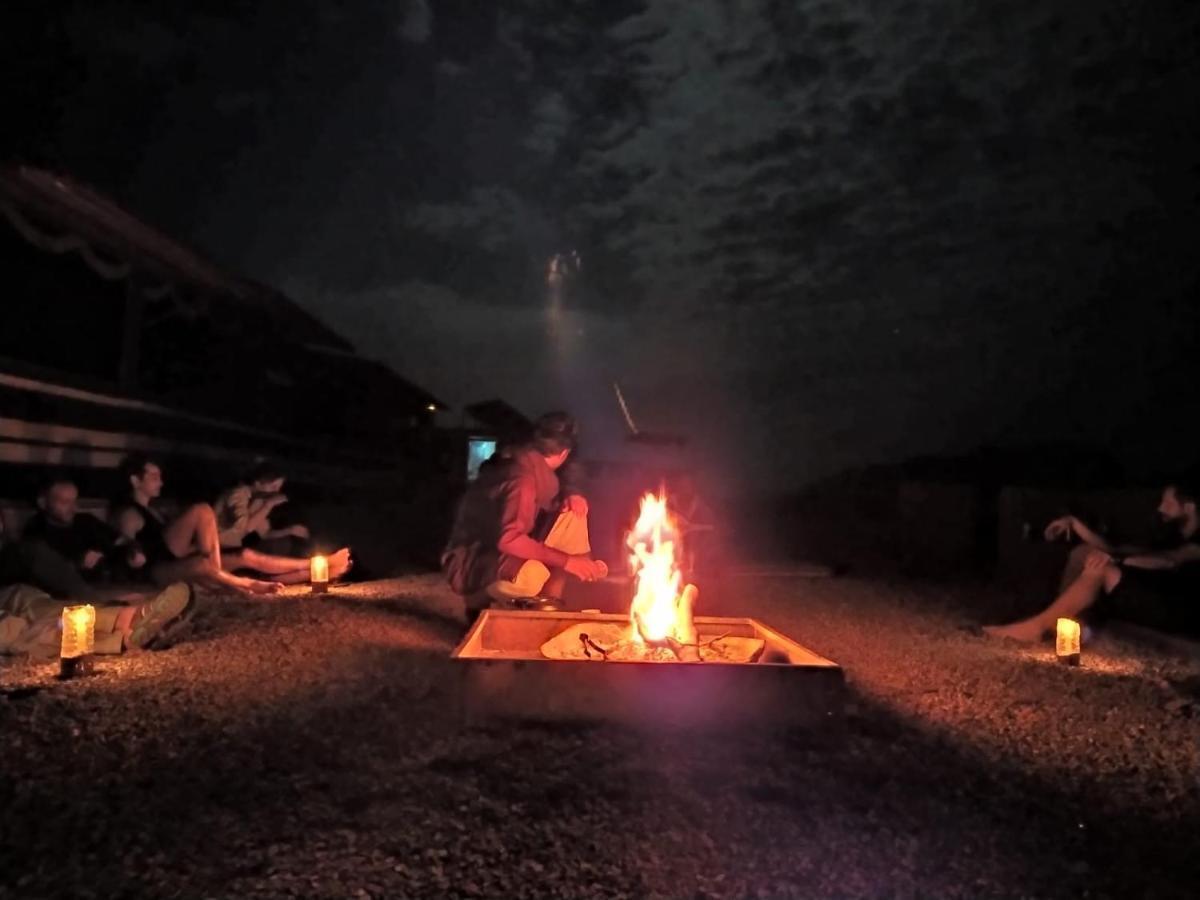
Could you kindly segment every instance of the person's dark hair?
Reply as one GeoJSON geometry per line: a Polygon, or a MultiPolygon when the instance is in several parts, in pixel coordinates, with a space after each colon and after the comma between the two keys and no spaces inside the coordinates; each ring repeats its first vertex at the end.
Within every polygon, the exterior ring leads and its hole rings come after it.
{"type": "Polygon", "coordinates": [[[247,475],[247,483],[252,484],[259,482],[267,482],[285,478],[286,476],[282,469],[275,463],[265,460],[260,460],[250,469],[247,475]]]}
{"type": "Polygon", "coordinates": [[[535,422],[532,443],[537,452],[544,456],[553,456],[565,450],[572,450],[576,447],[578,438],[578,427],[573,417],[564,412],[552,412],[543,415],[535,422]]]}
{"type": "Polygon", "coordinates": [[[53,474],[43,479],[39,484],[37,495],[40,498],[47,497],[53,488],[60,485],[69,485],[78,488],[74,480],[66,475],[60,474],[53,474]]]}
{"type": "Polygon", "coordinates": [[[118,487],[118,496],[124,497],[131,492],[130,477],[143,477],[147,465],[156,464],[156,460],[143,453],[135,452],[126,455],[121,461],[118,467],[118,474],[120,481],[118,487]]]}

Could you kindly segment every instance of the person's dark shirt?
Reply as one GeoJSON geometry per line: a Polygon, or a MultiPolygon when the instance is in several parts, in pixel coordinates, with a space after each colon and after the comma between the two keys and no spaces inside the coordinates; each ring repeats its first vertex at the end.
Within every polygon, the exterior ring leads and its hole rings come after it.
{"type": "Polygon", "coordinates": [[[88,577],[97,576],[124,558],[125,549],[118,546],[119,535],[117,531],[96,517],[86,513],[76,514],[71,523],[66,525],[54,522],[43,512],[38,512],[27,524],[22,534],[23,540],[29,542],[38,541],[46,545],[76,566],[88,577]],[[84,555],[93,551],[101,554],[105,558],[91,569],[83,569],[84,555]]]}
{"type": "Polygon", "coordinates": [[[127,509],[135,510],[142,518],[143,524],[136,536],[137,542],[145,555],[148,565],[159,562],[170,561],[176,558],[173,552],[169,549],[164,536],[164,522],[159,514],[130,498],[116,502],[112,515],[116,516],[127,509]]]}

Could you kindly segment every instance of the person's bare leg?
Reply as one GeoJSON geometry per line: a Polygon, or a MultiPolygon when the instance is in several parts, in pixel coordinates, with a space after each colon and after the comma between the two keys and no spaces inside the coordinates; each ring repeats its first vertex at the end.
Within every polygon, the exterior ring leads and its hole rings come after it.
{"type": "Polygon", "coordinates": [[[163,537],[168,547],[176,557],[182,558],[198,553],[213,563],[220,570],[222,563],[219,535],[215,514],[211,506],[205,503],[198,503],[188,508],[178,517],[165,525],[163,529],[163,537]]]}
{"type": "Polygon", "coordinates": [[[271,580],[282,585],[291,585],[305,583],[310,579],[310,570],[308,560],[277,557],[247,548],[243,548],[236,550],[224,549],[222,555],[223,567],[225,571],[235,573],[243,569],[271,574],[271,580]],[[290,564],[292,568],[285,567],[280,561],[290,564]],[[271,571],[276,568],[280,571],[271,571]]]}
{"type": "Polygon", "coordinates": [[[1109,564],[1102,567],[1089,565],[1065,591],[1058,596],[1045,610],[1029,618],[1005,626],[984,626],[983,631],[992,637],[1005,637],[1025,642],[1037,642],[1048,631],[1052,630],[1060,617],[1073,618],[1092,606],[1102,593],[1111,592],[1120,581],[1121,573],[1117,567],[1109,564]]]}
{"type": "Polygon", "coordinates": [[[1069,554],[1059,584],[1059,594],[1065,592],[1077,579],[1084,569],[1088,556],[1095,551],[1090,545],[1081,543],[1072,549],[1069,554]]]}
{"type": "MultiPolygon", "coordinates": [[[[285,576],[291,576],[297,572],[303,575],[299,580],[284,583],[298,583],[309,579],[309,559],[303,558],[276,556],[259,552],[251,548],[244,548],[237,553],[239,566],[272,575],[280,576],[279,580],[285,581],[285,576]]],[[[335,580],[345,574],[351,567],[350,548],[343,548],[327,556],[329,568],[329,578],[335,580]]]]}
{"type": "Polygon", "coordinates": [[[152,579],[161,586],[165,586],[176,581],[191,581],[212,589],[232,589],[240,592],[254,594],[268,594],[277,592],[283,585],[274,581],[266,581],[234,575],[217,567],[204,557],[194,556],[155,564],[151,571],[152,579]]]}

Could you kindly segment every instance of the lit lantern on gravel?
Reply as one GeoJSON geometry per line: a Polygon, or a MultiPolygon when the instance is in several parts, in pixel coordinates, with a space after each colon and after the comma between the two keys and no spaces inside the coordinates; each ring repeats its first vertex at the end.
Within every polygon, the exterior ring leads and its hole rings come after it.
{"type": "Polygon", "coordinates": [[[310,580],[312,593],[326,593],[329,585],[329,569],[327,557],[318,554],[310,559],[310,580]]]}
{"type": "Polygon", "coordinates": [[[1081,630],[1080,625],[1077,621],[1067,618],[1058,618],[1057,622],[1056,635],[1056,654],[1059,661],[1068,665],[1079,665],[1081,652],[1081,630]]]}
{"type": "Polygon", "coordinates": [[[61,618],[62,632],[60,655],[60,673],[62,677],[70,677],[80,671],[94,648],[95,610],[90,604],[64,607],[61,618]]]}

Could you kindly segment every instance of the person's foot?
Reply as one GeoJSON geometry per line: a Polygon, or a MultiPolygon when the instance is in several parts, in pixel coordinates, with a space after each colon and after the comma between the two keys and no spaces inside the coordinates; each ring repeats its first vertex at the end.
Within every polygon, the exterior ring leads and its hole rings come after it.
{"type": "Polygon", "coordinates": [[[339,579],[347,573],[353,566],[349,548],[342,548],[327,557],[329,568],[329,578],[331,581],[339,579]]]}
{"type": "Polygon", "coordinates": [[[985,635],[995,638],[1005,638],[1025,643],[1033,643],[1040,640],[1044,632],[1040,626],[1032,623],[1015,623],[1010,625],[1000,626],[983,626],[981,630],[985,635]]]}
{"type": "Polygon", "coordinates": [[[138,608],[133,617],[133,627],[126,639],[126,647],[131,650],[145,650],[154,644],[163,634],[167,628],[185,616],[193,606],[193,593],[191,588],[186,582],[177,582],[168,586],[152,600],[138,608]]]}
{"type": "Polygon", "coordinates": [[[276,594],[285,587],[281,582],[263,580],[221,572],[220,584],[226,588],[230,588],[244,595],[255,596],[276,594]]]}

